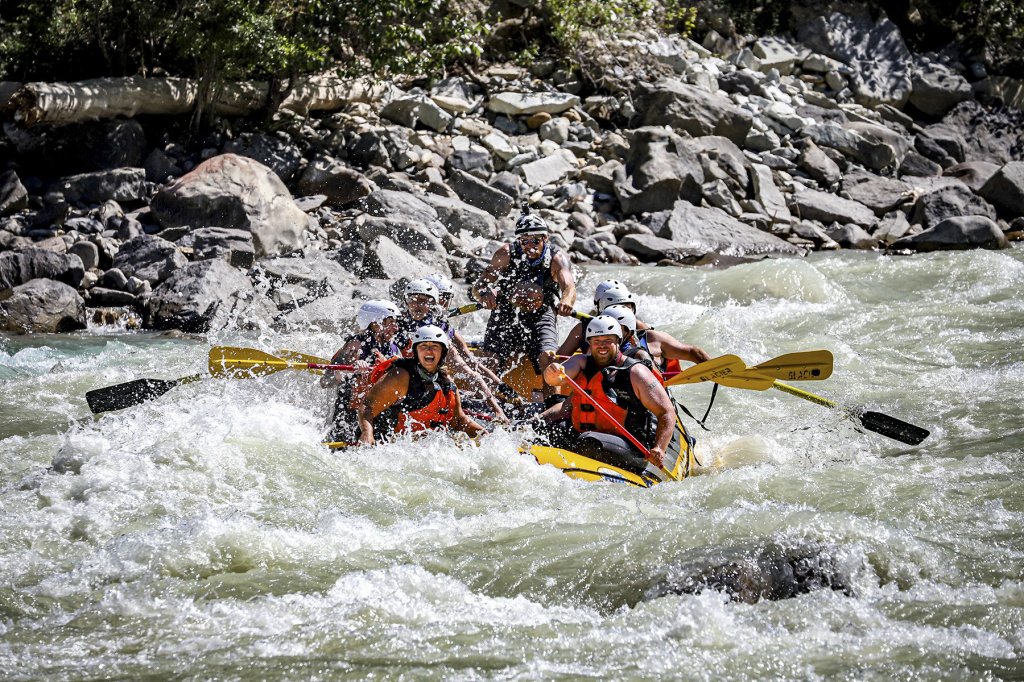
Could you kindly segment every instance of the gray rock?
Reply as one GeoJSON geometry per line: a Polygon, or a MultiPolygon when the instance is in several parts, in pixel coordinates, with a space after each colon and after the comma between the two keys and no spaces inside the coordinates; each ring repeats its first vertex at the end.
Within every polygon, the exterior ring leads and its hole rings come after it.
{"type": "Polygon", "coordinates": [[[1008,163],[998,170],[985,184],[980,191],[981,196],[991,201],[1008,220],[1024,215],[1024,162],[1020,161],[1008,163]]]}
{"type": "Polygon", "coordinates": [[[380,112],[381,117],[412,129],[419,123],[438,132],[443,132],[448,128],[454,118],[436,102],[423,96],[408,95],[394,99],[384,105],[380,112]]]}
{"type": "Polygon", "coordinates": [[[704,180],[723,179],[736,197],[746,196],[748,181],[748,169],[749,163],[743,151],[730,139],[720,136],[705,136],[698,138],[683,138],[683,144],[697,155],[704,171],[704,180]]]}
{"type": "Polygon", "coordinates": [[[805,139],[797,162],[798,166],[810,175],[822,188],[827,189],[832,187],[842,179],[842,173],[838,165],[810,139],[805,139]]]}
{"type": "Polygon", "coordinates": [[[256,257],[252,234],[244,230],[215,227],[204,227],[192,231],[189,236],[193,250],[193,260],[206,260],[216,258],[225,260],[233,267],[246,270],[254,264],[256,257]]]}
{"type": "Polygon", "coordinates": [[[921,177],[934,176],[943,173],[943,167],[939,164],[927,158],[914,150],[910,150],[907,154],[900,165],[899,170],[900,175],[921,177]]]}
{"type": "Polygon", "coordinates": [[[446,165],[452,171],[458,170],[469,172],[486,178],[493,170],[493,164],[491,153],[484,147],[480,145],[473,145],[466,149],[457,149],[447,158],[446,165]]]}
{"type": "Polygon", "coordinates": [[[28,193],[26,189],[15,171],[10,170],[0,173],[0,216],[8,215],[19,211],[27,207],[28,203],[28,193]]]}
{"type": "Polygon", "coordinates": [[[75,289],[65,283],[47,279],[33,279],[14,287],[4,299],[0,301],[0,330],[16,334],[35,333],[57,333],[86,328],[85,306],[84,301],[75,289]]]}
{"type": "Polygon", "coordinates": [[[983,199],[972,192],[965,186],[959,183],[955,185],[938,189],[920,196],[915,204],[911,218],[912,222],[920,224],[926,229],[934,227],[949,217],[961,215],[980,215],[995,221],[996,215],[994,207],[983,199]]]}
{"type": "Polygon", "coordinates": [[[510,116],[518,116],[529,115],[541,112],[552,114],[559,114],[576,106],[581,102],[577,96],[564,93],[534,93],[500,92],[491,96],[487,103],[487,108],[493,112],[510,116]]]}
{"type": "Polygon", "coordinates": [[[849,199],[864,205],[871,209],[876,215],[880,217],[892,211],[901,205],[911,200],[912,187],[906,183],[890,178],[884,178],[864,171],[848,173],[843,179],[842,188],[849,199]]]}
{"type": "Polygon", "coordinates": [[[49,250],[31,247],[19,252],[9,252],[0,253],[0,291],[13,288],[35,279],[43,279],[56,280],[76,288],[81,284],[84,273],[83,261],[76,255],[59,253],[49,250]]]}
{"type": "Polygon", "coordinates": [[[175,177],[180,176],[183,171],[172,158],[162,150],[158,149],[153,149],[145,159],[143,166],[147,180],[157,183],[164,183],[175,177]]]}
{"type": "Polygon", "coordinates": [[[625,167],[618,170],[615,179],[615,190],[625,215],[670,210],[680,198],[693,202],[700,202],[704,173],[696,154],[685,144],[680,136],[664,128],[652,126],[635,130],[625,167]]]}
{"type": "Polygon", "coordinates": [[[627,234],[619,241],[618,246],[624,251],[637,257],[640,261],[650,263],[667,259],[679,262],[699,259],[705,256],[706,251],[687,247],[668,239],[646,234],[627,234]]]}
{"type": "Polygon", "coordinates": [[[364,216],[356,221],[359,237],[366,243],[370,243],[382,235],[388,237],[404,250],[418,254],[424,251],[446,252],[442,241],[443,228],[437,220],[426,223],[397,214],[382,217],[364,216]]]}
{"type": "Polygon", "coordinates": [[[773,224],[788,224],[792,222],[792,216],[788,208],[784,197],[775,184],[773,170],[762,164],[751,164],[751,178],[754,190],[754,196],[764,209],[764,214],[768,216],[773,224]]]}
{"type": "MultiPolygon", "coordinates": [[[[997,164],[981,161],[968,161],[953,165],[941,172],[944,176],[956,178],[965,184],[973,191],[978,193],[985,184],[1001,167],[997,164]]],[[[995,203],[989,198],[990,203],[995,203]]]]}
{"type": "Polygon", "coordinates": [[[911,225],[905,214],[901,211],[895,211],[885,215],[879,223],[872,236],[887,246],[908,235],[911,230],[911,225]]]}
{"type": "Polygon", "coordinates": [[[391,168],[391,153],[381,136],[380,131],[371,130],[363,132],[347,146],[347,157],[349,161],[363,168],[376,167],[391,168]]]}
{"type": "Polygon", "coordinates": [[[634,126],[659,126],[666,125],[696,137],[707,135],[720,135],[728,138],[737,144],[743,144],[751,127],[752,118],[750,113],[734,105],[730,99],[717,93],[711,93],[674,79],[660,81],[652,86],[640,86],[637,95],[637,106],[638,116],[634,126]]]}
{"type": "Polygon", "coordinates": [[[221,329],[228,325],[245,326],[255,320],[267,320],[270,314],[269,304],[257,297],[249,279],[245,274],[219,259],[211,259],[190,264],[179,270],[153,290],[146,304],[146,325],[155,329],[177,329],[187,332],[203,334],[221,329]]]}
{"type": "Polygon", "coordinates": [[[358,171],[331,157],[319,157],[307,165],[300,175],[295,189],[302,195],[314,195],[321,194],[327,197],[327,202],[334,206],[343,207],[372,193],[376,188],[374,184],[358,171]]]}
{"type": "Polygon", "coordinates": [[[561,145],[568,141],[570,124],[569,120],[563,117],[555,117],[541,125],[538,131],[539,136],[541,140],[549,140],[559,145],[561,145]]]}
{"type": "Polygon", "coordinates": [[[117,169],[80,174],[64,178],[56,183],[56,189],[61,192],[68,201],[74,203],[102,203],[109,200],[124,202],[140,202],[147,199],[146,180],[145,170],[141,168],[121,168],[117,169]]]}
{"type": "Polygon", "coordinates": [[[1009,243],[996,223],[984,216],[955,216],[942,221],[934,227],[918,234],[897,240],[890,246],[894,249],[908,249],[923,252],[943,250],[963,250],[981,248],[994,250],[1009,248],[1009,243]]]}
{"type": "Polygon", "coordinates": [[[518,169],[524,180],[531,188],[537,188],[547,185],[556,183],[577,172],[578,168],[576,157],[568,150],[561,149],[551,155],[522,165],[518,169]]]}
{"type": "Polygon", "coordinates": [[[897,165],[896,152],[890,145],[866,138],[855,130],[849,129],[834,123],[822,123],[807,126],[800,132],[813,141],[819,146],[832,148],[841,152],[846,156],[862,164],[868,168],[876,171],[897,165]]]}
{"type": "Polygon", "coordinates": [[[657,236],[673,241],[678,247],[704,253],[713,252],[720,254],[740,256],[765,254],[778,255],[803,255],[803,250],[790,244],[776,236],[745,224],[718,209],[696,207],[684,201],[678,201],[670,213],[652,216],[652,220],[661,218],[661,224],[654,230],[657,236]]]}
{"type": "Polygon", "coordinates": [[[884,15],[876,21],[866,16],[852,17],[836,11],[827,17],[820,16],[799,26],[797,32],[799,40],[812,49],[839,60],[850,67],[850,84],[858,102],[869,108],[885,103],[901,109],[912,92],[911,78],[911,55],[904,42],[897,27],[884,15]]]}
{"type": "Polygon", "coordinates": [[[114,259],[114,266],[129,276],[134,276],[156,284],[168,278],[177,270],[186,266],[189,262],[173,243],[154,235],[144,234],[125,242],[114,259]]]}
{"type": "Polygon", "coordinates": [[[137,302],[138,297],[130,292],[104,288],[105,287],[95,286],[88,291],[89,299],[86,306],[93,308],[100,307],[116,307],[133,305],[137,302]]]}
{"type": "Polygon", "coordinates": [[[914,141],[915,150],[945,168],[965,160],[964,149],[965,145],[964,136],[952,129],[945,127],[934,125],[926,128],[917,134],[914,141]]]}
{"type": "Polygon", "coordinates": [[[832,239],[826,231],[816,223],[804,221],[798,221],[791,226],[791,233],[802,239],[806,240],[812,243],[817,250],[832,250],[840,248],[840,245],[832,239]]]}
{"type": "Polygon", "coordinates": [[[911,139],[890,127],[876,123],[864,121],[852,121],[842,124],[845,129],[854,131],[863,138],[871,142],[882,145],[886,145],[891,148],[894,161],[887,163],[886,166],[897,167],[905,156],[914,145],[911,139]]]}
{"type": "Polygon", "coordinates": [[[400,216],[423,223],[428,224],[437,219],[437,212],[421,198],[408,193],[389,190],[377,190],[366,197],[362,202],[362,206],[366,212],[373,216],[382,217],[400,216]]]}
{"type": "Polygon", "coordinates": [[[833,194],[809,189],[802,189],[792,194],[788,205],[792,213],[802,219],[816,220],[825,224],[836,222],[843,224],[853,223],[868,228],[873,228],[877,223],[878,219],[870,209],[859,203],[839,197],[833,194]]]}
{"type": "Polygon", "coordinates": [[[834,241],[844,248],[857,249],[871,249],[878,246],[878,239],[874,237],[858,225],[853,224],[840,225],[836,224],[825,230],[826,234],[834,241]]]}
{"type": "Polygon", "coordinates": [[[305,243],[309,220],[306,215],[295,203],[290,193],[278,176],[259,163],[249,158],[232,154],[225,154],[209,159],[156,194],[150,205],[153,216],[162,227],[218,227],[247,230],[252,234],[257,257],[281,255],[301,248],[305,243]]]}
{"type": "Polygon", "coordinates": [[[98,280],[96,286],[117,290],[127,290],[128,278],[119,268],[110,268],[101,275],[98,280]]]}
{"type": "Polygon", "coordinates": [[[775,37],[763,37],[754,42],[753,53],[758,59],[761,71],[766,72],[774,68],[783,76],[789,75],[792,71],[795,64],[800,58],[800,51],[785,41],[775,37]]]}
{"type": "Polygon", "coordinates": [[[465,203],[471,206],[485,211],[495,218],[500,218],[505,216],[515,208],[515,199],[498,188],[490,186],[468,173],[458,170],[453,170],[448,179],[448,184],[465,203]]]}
{"type": "Polygon", "coordinates": [[[495,174],[489,181],[488,185],[493,188],[498,190],[512,198],[514,202],[518,202],[520,198],[520,188],[521,180],[519,176],[506,170],[495,174]]]}
{"type": "Polygon", "coordinates": [[[302,153],[295,145],[279,137],[260,133],[242,133],[239,137],[225,142],[223,150],[225,154],[233,154],[252,159],[271,170],[283,181],[288,181],[300,167],[302,159],[302,153]]]}
{"type": "Polygon", "coordinates": [[[448,112],[463,114],[470,112],[482,103],[483,97],[478,92],[478,88],[467,83],[461,78],[453,76],[445,79],[436,84],[431,90],[431,99],[448,112]]]}
{"type": "Polygon", "coordinates": [[[422,198],[437,211],[439,221],[451,234],[458,235],[460,231],[464,230],[476,236],[487,238],[494,238],[498,237],[497,222],[493,216],[485,211],[460,200],[436,195],[426,195],[422,198]]]}
{"type": "Polygon", "coordinates": [[[403,249],[386,236],[381,236],[373,241],[366,253],[361,272],[361,276],[369,278],[393,280],[403,277],[410,279],[425,277],[436,270],[403,249]]]}
{"type": "Polygon", "coordinates": [[[714,181],[705,183],[702,187],[702,193],[707,203],[714,207],[718,208],[735,217],[740,216],[744,211],[723,180],[716,180],[714,181]]]}
{"type": "Polygon", "coordinates": [[[99,250],[96,245],[88,241],[77,241],[69,249],[69,253],[77,256],[81,259],[84,269],[87,270],[98,267],[99,263],[99,250]]]}
{"type": "Polygon", "coordinates": [[[623,164],[619,161],[615,160],[609,160],[597,167],[590,165],[583,168],[580,173],[580,179],[593,189],[598,192],[606,194],[614,194],[614,180],[616,172],[620,171],[624,174],[623,164]]]}
{"type": "Polygon", "coordinates": [[[909,103],[923,113],[929,116],[939,117],[944,115],[958,103],[973,98],[973,89],[964,77],[946,65],[923,58],[918,58],[912,76],[912,92],[909,99],[909,103]]]}

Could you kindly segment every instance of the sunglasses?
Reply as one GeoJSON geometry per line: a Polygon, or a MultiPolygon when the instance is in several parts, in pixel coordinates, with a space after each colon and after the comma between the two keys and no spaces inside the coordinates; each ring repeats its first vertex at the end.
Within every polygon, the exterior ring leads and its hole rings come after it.
{"type": "Polygon", "coordinates": [[[525,246],[531,246],[538,245],[543,243],[545,239],[544,237],[522,237],[517,240],[520,245],[525,246]]]}

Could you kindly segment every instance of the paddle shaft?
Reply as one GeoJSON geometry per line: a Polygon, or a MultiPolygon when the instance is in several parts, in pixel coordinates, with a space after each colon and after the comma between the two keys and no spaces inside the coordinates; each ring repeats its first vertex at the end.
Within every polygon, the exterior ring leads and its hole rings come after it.
{"type": "Polygon", "coordinates": [[[618,423],[610,413],[587,393],[583,390],[581,386],[571,378],[563,371],[562,375],[577,392],[594,406],[596,410],[616,425],[617,430],[624,436],[644,455],[646,459],[650,460],[651,456],[650,450],[646,447],[637,439],[622,425],[618,423]]]}

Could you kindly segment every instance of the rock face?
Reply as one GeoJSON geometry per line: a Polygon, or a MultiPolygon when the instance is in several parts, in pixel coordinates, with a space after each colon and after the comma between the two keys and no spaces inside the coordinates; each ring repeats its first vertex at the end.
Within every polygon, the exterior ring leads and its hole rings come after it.
{"type": "Polygon", "coordinates": [[[718,209],[696,207],[684,201],[678,201],[671,213],[654,217],[663,219],[663,223],[656,231],[657,236],[670,240],[679,247],[700,253],[713,252],[724,255],[743,256],[770,254],[779,255],[803,255],[803,250],[769,233],[764,232],[739,221],[718,209]]]}
{"type": "Polygon", "coordinates": [[[674,79],[661,81],[648,89],[640,91],[637,111],[642,112],[635,123],[640,126],[661,126],[666,125],[694,136],[721,135],[742,146],[751,127],[752,119],[750,114],[733,104],[731,100],[717,93],[712,93],[674,79]]]}
{"type": "Polygon", "coordinates": [[[146,308],[147,326],[156,329],[177,329],[194,333],[204,333],[221,328],[231,321],[242,322],[237,316],[246,303],[254,298],[254,290],[247,276],[223,260],[215,259],[193,263],[177,271],[153,291],[146,308]]]}
{"type": "Polygon", "coordinates": [[[995,250],[1009,248],[1009,243],[997,224],[985,216],[956,216],[944,220],[932,228],[918,234],[897,240],[892,245],[892,249],[907,249],[924,252],[943,250],[962,250],[980,248],[995,250]]]}
{"type": "Polygon", "coordinates": [[[164,227],[221,227],[246,230],[252,233],[256,252],[259,257],[280,255],[299,249],[305,242],[305,232],[309,227],[308,217],[296,204],[287,188],[272,170],[251,159],[233,154],[225,154],[209,159],[159,192],[152,200],[151,207],[154,218],[164,227]]]}
{"type": "Polygon", "coordinates": [[[54,333],[71,331],[86,328],[85,306],[84,301],[74,288],[63,283],[47,279],[33,279],[10,290],[5,298],[0,298],[0,330],[17,334],[30,333],[54,333]]]}

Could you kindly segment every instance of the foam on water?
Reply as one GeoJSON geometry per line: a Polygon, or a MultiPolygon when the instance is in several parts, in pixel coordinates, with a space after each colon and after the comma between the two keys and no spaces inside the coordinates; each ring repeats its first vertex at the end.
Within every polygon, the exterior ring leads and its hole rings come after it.
{"type": "MultiPolygon", "coordinates": [[[[575,481],[519,452],[523,434],[499,430],[473,445],[438,436],[331,453],[318,445],[330,396],[310,374],[296,372],[243,381],[208,380],[177,387],[154,402],[92,418],[81,398],[86,390],[142,377],[175,378],[202,371],[208,344],[145,334],[9,339],[0,348],[0,449],[0,674],[6,679],[127,677],[544,679],[555,677],[662,679],[980,679],[1017,674],[1024,645],[1024,483],[1024,437],[1015,406],[1020,394],[1022,256],[1017,252],[930,255],[898,260],[863,253],[755,263],[723,270],[601,268],[581,284],[581,301],[605,275],[624,280],[638,293],[641,317],[714,353],[734,352],[752,364],[789,351],[829,348],[837,359],[832,379],[802,386],[848,405],[865,405],[931,428],[932,436],[916,449],[857,429],[857,420],[778,392],[721,390],[705,432],[695,428],[704,469],[691,479],[645,490],[575,481]],[[765,551],[810,551],[836,570],[846,590],[821,589],[780,602],[737,603],[714,591],[680,595],[655,588],[730,562],[753,569],[765,551]]],[[[330,356],[338,339],[313,329],[251,337],[228,333],[210,342],[330,356]]],[[[678,388],[679,398],[701,415],[710,389],[699,385],[678,388]]]]}

